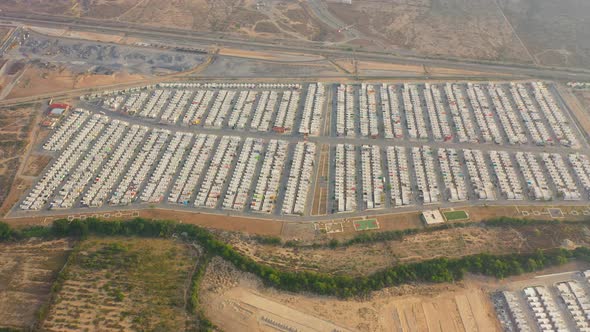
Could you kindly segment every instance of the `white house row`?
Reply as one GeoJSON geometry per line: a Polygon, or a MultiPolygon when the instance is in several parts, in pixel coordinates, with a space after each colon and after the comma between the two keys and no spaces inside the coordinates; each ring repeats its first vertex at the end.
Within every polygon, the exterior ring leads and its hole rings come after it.
{"type": "Polygon", "coordinates": [[[235,106],[233,111],[230,116],[228,122],[228,127],[235,129],[245,129],[248,122],[251,117],[255,102],[259,92],[253,91],[242,91],[239,95],[235,106]]]}
{"type": "Polygon", "coordinates": [[[257,182],[250,205],[251,211],[266,213],[271,213],[275,210],[282,172],[286,161],[288,145],[287,141],[277,140],[270,140],[267,147],[265,157],[259,173],[257,182]]]}
{"type": "Polygon", "coordinates": [[[432,155],[433,153],[431,148],[427,146],[421,147],[412,147],[412,157],[419,197],[422,199],[424,204],[429,204],[438,203],[440,200],[440,192],[434,164],[434,159],[432,155]]]}
{"type": "Polygon", "coordinates": [[[289,133],[293,130],[295,119],[299,104],[300,100],[300,91],[284,91],[279,107],[275,121],[273,129],[276,132],[282,133],[286,132],[289,133]]]}
{"type": "Polygon", "coordinates": [[[264,132],[268,131],[270,129],[271,119],[274,113],[275,109],[278,99],[278,93],[275,91],[267,92],[269,91],[263,91],[257,106],[251,122],[250,127],[253,130],[264,132]]]}
{"type": "Polygon", "coordinates": [[[524,289],[525,298],[529,306],[533,313],[533,317],[537,324],[538,329],[541,331],[555,331],[562,332],[569,331],[559,309],[546,287],[540,286],[536,286],[534,287],[528,287],[524,289]]]}
{"type": "Polygon", "coordinates": [[[338,136],[347,136],[352,137],[356,135],[355,122],[354,91],[353,86],[341,84],[337,89],[336,119],[336,132],[338,136]]]}
{"type": "Polygon", "coordinates": [[[490,175],[488,171],[487,162],[484,157],[484,154],[479,150],[464,149],[463,151],[464,157],[470,180],[470,182],[474,192],[478,199],[485,200],[496,200],[495,186],[492,183],[490,175]]]}
{"type": "Polygon", "coordinates": [[[564,200],[581,200],[581,195],[574,180],[565,164],[561,155],[554,153],[551,154],[547,153],[542,153],[541,156],[557,190],[559,196],[563,197],[564,200]]]}
{"type": "Polygon", "coordinates": [[[467,93],[473,110],[475,115],[475,118],[481,132],[482,136],[484,142],[493,142],[497,144],[501,144],[503,140],[494,118],[494,113],[491,109],[488,101],[479,84],[467,83],[467,93]]]}
{"type": "Polygon", "coordinates": [[[100,115],[93,115],[75,134],[73,139],[61,153],[55,162],[49,168],[29,193],[20,206],[24,210],[38,210],[45,206],[54,192],[63,180],[72,172],[74,168],[85,153],[91,146],[94,141],[99,135],[107,122],[108,118],[100,115]]]}
{"type": "Polygon", "coordinates": [[[364,204],[367,209],[381,208],[383,204],[384,192],[384,181],[382,171],[380,147],[376,146],[363,145],[361,148],[361,163],[362,185],[362,196],[364,204]]]}
{"type": "Polygon", "coordinates": [[[406,124],[410,138],[428,139],[428,135],[424,114],[418,92],[418,87],[414,84],[409,84],[405,83],[402,90],[403,108],[406,118],[406,124]]]}
{"type": "Polygon", "coordinates": [[[391,198],[393,206],[402,206],[409,205],[412,200],[412,192],[407,158],[406,153],[406,148],[397,146],[389,146],[387,149],[387,155],[389,179],[391,186],[391,198]]]}
{"type": "Polygon", "coordinates": [[[471,118],[469,110],[466,103],[465,98],[458,84],[446,83],[445,88],[445,93],[447,97],[448,103],[455,126],[456,133],[458,137],[458,142],[478,142],[478,137],[475,131],[475,128],[471,118]]]}
{"type": "Polygon", "coordinates": [[[146,142],[141,147],[139,152],[131,163],[129,168],[110,199],[110,203],[114,205],[127,204],[134,202],[139,192],[141,185],[154,164],[157,162],[159,153],[164,146],[170,135],[170,131],[161,129],[155,129],[150,134],[146,142]]]}
{"type": "Polygon", "coordinates": [[[588,157],[579,153],[575,153],[568,156],[569,161],[577,177],[581,183],[586,193],[590,193],[590,161],[588,157]]]}
{"type": "Polygon", "coordinates": [[[82,206],[98,207],[102,206],[111,195],[113,189],[129,163],[132,159],[134,151],[139,147],[148,131],[147,127],[136,125],[131,125],[129,129],[123,138],[102,168],[99,173],[94,179],[88,190],[85,192],[81,202],[82,206]]]}
{"type": "Polygon", "coordinates": [[[171,123],[173,124],[177,122],[180,117],[184,112],[189,102],[192,98],[194,94],[194,92],[190,90],[178,90],[173,96],[169,102],[166,108],[163,112],[160,118],[161,122],[171,123]]]}
{"type": "Polygon", "coordinates": [[[385,138],[391,139],[396,138],[403,138],[403,130],[402,119],[400,111],[399,99],[397,93],[397,89],[395,85],[382,85],[380,90],[381,100],[381,105],[383,114],[384,128],[385,133],[384,134],[385,138]]]}
{"type": "Polygon", "coordinates": [[[520,200],[524,199],[522,188],[509,154],[505,151],[490,151],[489,155],[491,160],[493,169],[502,195],[509,200],[520,200]]]}
{"type": "Polygon", "coordinates": [[[577,140],[568,119],[563,112],[557,105],[552,95],[543,82],[532,82],[533,92],[535,97],[559,142],[566,146],[577,146],[578,144],[577,140]]]}
{"type": "Polygon", "coordinates": [[[257,164],[262,154],[263,144],[263,140],[251,138],[246,138],[233,173],[223,201],[223,209],[242,210],[245,208],[249,195],[253,179],[258,174],[255,174],[257,164]]]}
{"type": "Polygon", "coordinates": [[[524,177],[525,183],[527,187],[529,196],[536,200],[549,200],[552,198],[553,194],[547,183],[544,173],[536,159],[534,154],[529,152],[517,152],[515,156],[520,170],[524,177]]]}
{"type": "Polygon", "coordinates": [[[72,208],[77,200],[83,192],[86,186],[92,179],[98,169],[113,151],[114,147],[122,136],[128,125],[128,123],[117,120],[113,120],[101,134],[94,143],[88,152],[72,173],[67,175],[64,183],[58,193],[55,197],[51,205],[54,208],[72,208]]]}
{"type": "Polygon", "coordinates": [[[377,138],[379,134],[378,125],[377,111],[376,98],[376,93],[375,88],[373,85],[362,83],[361,88],[359,99],[360,121],[360,132],[363,137],[368,137],[377,138]]]}
{"type": "Polygon", "coordinates": [[[556,284],[556,287],[559,292],[561,298],[564,302],[567,310],[573,319],[579,331],[588,332],[590,331],[590,301],[582,285],[577,281],[572,280],[572,281],[561,282],[556,284]]]}
{"type": "Polygon", "coordinates": [[[177,169],[184,157],[184,154],[192,140],[193,135],[189,133],[177,132],[173,136],[164,153],[160,158],[147,183],[140,196],[140,199],[145,202],[156,203],[162,202],[165,198],[169,186],[172,181],[177,169]]]}
{"type": "Polygon", "coordinates": [[[283,201],[282,209],[282,213],[288,215],[296,214],[299,215],[303,215],[305,208],[309,189],[311,182],[312,173],[316,150],[316,146],[314,143],[304,142],[299,142],[296,146],[288,180],[287,187],[283,201]]]}
{"type": "Polygon", "coordinates": [[[75,109],[71,114],[67,116],[61,124],[54,132],[43,146],[44,150],[55,151],[59,151],[63,149],[63,148],[76,131],[78,131],[84,122],[89,119],[90,115],[88,111],[81,109],[75,109]]]}
{"type": "Polygon", "coordinates": [[[540,113],[534,105],[525,86],[521,84],[511,83],[510,88],[511,93],[520,114],[528,131],[536,145],[540,145],[553,144],[553,140],[543,121],[543,119],[540,113]]]}
{"type": "Polygon", "coordinates": [[[312,84],[309,84],[306,98],[303,110],[302,119],[299,130],[300,134],[319,136],[320,132],[322,113],[324,109],[325,95],[325,86],[321,83],[316,83],[312,84]]]}
{"type": "Polygon", "coordinates": [[[356,164],[356,159],[355,146],[350,144],[337,144],[336,147],[334,163],[335,165],[335,204],[337,212],[348,212],[355,211],[357,207],[357,179],[356,175],[357,171],[356,164]]]}
{"type": "Polygon", "coordinates": [[[190,149],[177,178],[168,196],[168,202],[182,204],[187,206],[191,203],[193,196],[196,192],[199,179],[204,172],[207,163],[214,150],[213,149],[217,136],[211,135],[199,134],[190,149]]]}
{"type": "Polygon", "coordinates": [[[235,96],[236,92],[232,90],[220,90],[212,106],[209,110],[207,117],[205,119],[204,126],[208,128],[215,128],[220,129],[223,125],[229,111],[232,103],[235,96]]]}
{"type": "Polygon", "coordinates": [[[518,115],[515,113],[511,103],[503,89],[499,86],[492,84],[486,84],[487,90],[490,96],[496,112],[501,123],[509,143],[512,144],[526,144],[528,141],[526,133],[520,124],[518,115]]]}
{"type": "Polygon", "coordinates": [[[467,190],[465,180],[465,176],[463,173],[457,150],[449,148],[438,150],[438,158],[441,170],[442,178],[448,194],[448,200],[451,202],[464,201],[468,199],[467,190]]]}
{"type": "Polygon", "coordinates": [[[215,95],[215,91],[198,91],[191,103],[187,111],[183,117],[182,124],[187,125],[195,125],[200,124],[209,106],[215,95]]]}
{"type": "Polygon", "coordinates": [[[173,92],[172,90],[165,90],[159,89],[151,91],[150,97],[148,101],[144,106],[139,113],[139,116],[145,117],[153,119],[157,118],[168,100],[173,92]]]}
{"type": "Polygon", "coordinates": [[[507,304],[508,310],[510,316],[514,322],[514,327],[515,325],[516,331],[514,332],[528,332],[532,331],[531,327],[529,326],[527,318],[525,313],[521,307],[520,302],[514,294],[504,290],[503,294],[507,304]]]}
{"type": "Polygon", "coordinates": [[[241,138],[236,136],[223,136],[209,165],[196,197],[194,205],[198,207],[203,207],[214,208],[216,207],[222,193],[223,187],[228,178],[229,172],[236,155],[237,150],[241,140],[241,138]]]}
{"type": "MultiPolygon", "coordinates": [[[[120,108],[121,111],[123,111],[133,115],[140,111],[143,107],[149,97],[149,93],[143,90],[142,92],[131,94],[120,108]]],[[[116,108],[112,107],[116,110],[119,109],[118,107],[116,108]]]]}
{"type": "Polygon", "coordinates": [[[453,136],[447,117],[446,112],[440,90],[439,90],[438,86],[426,83],[424,93],[425,98],[433,135],[434,139],[438,141],[451,141],[453,136]]]}

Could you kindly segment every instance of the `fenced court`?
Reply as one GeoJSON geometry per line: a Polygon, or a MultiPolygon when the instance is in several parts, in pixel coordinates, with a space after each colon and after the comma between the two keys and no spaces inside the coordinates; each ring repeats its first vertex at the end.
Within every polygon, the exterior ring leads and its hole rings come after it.
{"type": "Polygon", "coordinates": [[[370,230],[379,229],[379,224],[377,220],[378,219],[368,219],[364,220],[357,220],[353,222],[355,230],[358,231],[370,230]]]}

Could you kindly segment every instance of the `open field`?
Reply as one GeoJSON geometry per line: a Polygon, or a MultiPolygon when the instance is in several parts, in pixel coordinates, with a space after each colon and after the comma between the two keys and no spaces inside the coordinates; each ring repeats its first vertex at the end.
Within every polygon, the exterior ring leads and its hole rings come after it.
{"type": "MultiPolygon", "coordinates": [[[[0,111],[0,207],[2,207],[4,202],[7,198],[12,187],[16,175],[30,141],[30,133],[36,125],[35,120],[35,110],[28,108],[24,109],[12,109],[0,111]]],[[[0,216],[7,210],[0,208],[0,216]]]]}
{"type": "Polygon", "coordinates": [[[118,329],[129,330],[152,330],[183,331],[192,318],[185,311],[189,283],[194,267],[196,252],[186,245],[176,243],[172,240],[123,238],[90,238],[81,243],[67,265],[66,278],[58,292],[55,301],[51,303],[47,318],[43,323],[43,329],[47,331],[65,331],[118,329]]]}
{"type": "Polygon", "coordinates": [[[334,36],[333,31],[327,29],[312,16],[308,12],[304,4],[297,2],[286,2],[273,0],[261,2],[251,0],[241,1],[214,1],[198,0],[187,2],[164,2],[157,0],[136,1],[128,0],[85,2],[81,1],[58,0],[44,6],[39,5],[36,0],[12,0],[0,4],[0,9],[25,12],[35,8],[35,12],[99,19],[114,19],[121,22],[126,22],[144,25],[178,28],[203,32],[222,32],[261,38],[285,38],[310,40],[323,39],[334,36]]]}
{"type": "MultiPolygon", "coordinates": [[[[307,246],[302,247],[280,246],[259,243],[255,238],[236,234],[225,234],[224,239],[230,243],[239,251],[258,261],[284,269],[301,270],[311,270],[332,273],[346,273],[356,275],[371,273],[391,264],[413,262],[442,257],[459,257],[480,253],[503,254],[514,252],[531,252],[537,249],[557,248],[567,243],[566,247],[588,245],[590,241],[590,230],[583,226],[563,224],[564,225],[541,225],[512,228],[476,226],[447,229],[404,236],[402,240],[393,240],[363,243],[332,248],[307,246]]],[[[328,239],[336,239],[343,243],[353,236],[363,234],[334,233],[327,235],[318,235],[314,241],[299,240],[300,244],[309,244],[319,240],[329,244],[328,239]]]]}
{"type": "Polygon", "coordinates": [[[254,330],[269,331],[279,324],[303,331],[322,331],[335,329],[342,331],[488,331],[500,329],[486,292],[480,285],[468,282],[455,284],[431,285],[410,285],[388,289],[375,293],[370,299],[358,300],[338,300],[334,298],[292,294],[274,290],[262,286],[259,280],[251,275],[239,272],[227,263],[215,258],[209,266],[202,284],[200,292],[206,315],[216,324],[225,330],[254,330]]]}
{"type": "Polygon", "coordinates": [[[329,7],[332,13],[347,24],[352,25],[370,38],[376,38],[393,49],[404,51],[408,50],[422,55],[469,58],[487,60],[504,60],[522,62],[531,62],[531,58],[514,33],[494,1],[477,0],[461,1],[440,1],[428,0],[414,1],[404,0],[402,1],[387,1],[353,2],[353,6],[342,4],[330,3],[329,7]]]}
{"type": "Polygon", "coordinates": [[[36,66],[31,66],[25,69],[23,74],[18,81],[12,88],[6,98],[15,98],[31,96],[32,95],[67,91],[73,89],[92,87],[100,87],[100,86],[126,82],[137,82],[148,77],[136,74],[129,74],[125,72],[120,72],[109,74],[78,73],[70,70],[66,67],[61,65],[60,66],[47,68],[36,66]]]}
{"type": "Polygon", "coordinates": [[[551,66],[587,67],[590,63],[590,23],[586,20],[587,14],[590,9],[590,4],[585,1],[567,0],[556,2],[549,0],[527,0],[523,1],[507,0],[500,0],[499,3],[506,16],[520,38],[534,57],[536,63],[551,66]]]}
{"type": "Polygon", "coordinates": [[[41,307],[46,305],[49,300],[51,287],[56,278],[58,273],[63,267],[72,245],[67,239],[48,241],[41,241],[33,239],[25,242],[11,243],[0,243],[0,327],[20,328],[25,329],[33,326],[37,321],[37,314],[41,307]]]}

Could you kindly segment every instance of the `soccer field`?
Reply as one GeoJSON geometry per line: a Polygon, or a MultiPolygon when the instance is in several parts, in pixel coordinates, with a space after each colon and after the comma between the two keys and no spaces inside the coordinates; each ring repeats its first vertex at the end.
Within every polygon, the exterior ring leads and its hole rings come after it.
{"type": "Polygon", "coordinates": [[[465,220],[469,218],[469,217],[466,211],[460,210],[458,211],[454,211],[444,212],[444,215],[447,221],[465,220]]]}
{"type": "Polygon", "coordinates": [[[379,229],[379,224],[376,219],[369,219],[365,220],[362,220],[354,221],[354,226],[356,231],[370,230],[375,229],[379,229]]]}

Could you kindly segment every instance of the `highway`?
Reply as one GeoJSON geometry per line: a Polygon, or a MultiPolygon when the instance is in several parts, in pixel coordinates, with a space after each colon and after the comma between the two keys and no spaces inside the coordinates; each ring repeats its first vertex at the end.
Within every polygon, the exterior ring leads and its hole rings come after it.
{"type": "Polygon", "coordinates": [[[324,43],[287,40],[270,40],[240,39],[220,33],[207,33],[178,29],[137,25],[112,21],[103,21],[85,18],[75,18],[59,16],[1,12],[0,19],[26,24],[56,28],[66,28],[103,33],[124,33],[128,36],[133,37],[156,40],[161,43],[177,46],[182,45],[213,45],[240,48],[263,51],[275,51],[303,53],[327,56],[335,58],[349,58],[354,57],[359,60],[445,67],[480,72],[499,73],[555,80],[590,80],[590,71],[586,69],[571,68],[552,68],[521,64],[478,62],[465,60],[439,59],[411,56],[402,56],[392,53],[386,53],[362,50],[351,51],[329,46],[324,43]]]}

